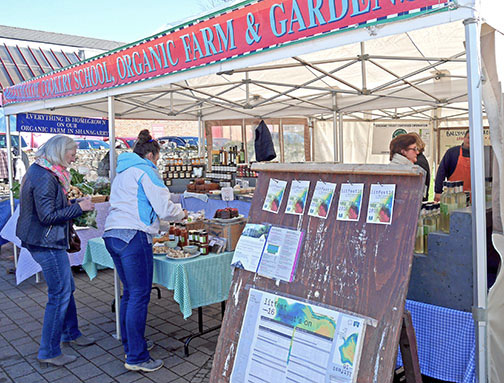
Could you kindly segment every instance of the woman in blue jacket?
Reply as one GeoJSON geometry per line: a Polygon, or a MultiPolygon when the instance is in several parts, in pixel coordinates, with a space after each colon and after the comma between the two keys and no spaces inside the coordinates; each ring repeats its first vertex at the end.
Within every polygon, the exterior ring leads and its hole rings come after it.
{"type": "Polygon", "coordinates": [[[78,201],[69,201],[66,196],[70,188],[70,175],[67,168],[75,159],[77,146],[74,140],[66,136],[56,135],[50,139],[37,151],[35,163],[30,166],[23,180],[20,197],[20,214],[15,232],[22,242],[22,246],[28,249],[36,262],[40,264],[48,289],[48,301],[46,305],[41,339],[38,357],[40,362],[60,366],[73,362],[77,356],[61,354],[60,341],[72,343],[82,346],[93,344],[94,340],[82,335],[79,330],[73,293],[75,287],[67,252],[69,245],[69,225],[71,220],[94,208],[89,197],[78,201]]]}
{"type": "Polygon", "coordinates": [[[151,360],[149,352],[150,347],[147,343],[144,336],[153,275],[152,235],[159,233],[159,217],[174,221],[184,219],[186,215],[181,206],[170,201],[170,193],[159,176],[156,165],[159,158],[160,144],[152,138],[148,130],[142,130],[139,135],[132,153],[123,153],[118,157],[117,174],[112,184],[110,200],[110,211],[105,224],[105,232],[103,236],[107,250],[111,255],[116,269],[123,285],[123,294],[120,306],[120,323],[123,345],[126,356],[125,368],[129,370],[148,372],[156,371],[163,366],[163,360],[151,360]]]}

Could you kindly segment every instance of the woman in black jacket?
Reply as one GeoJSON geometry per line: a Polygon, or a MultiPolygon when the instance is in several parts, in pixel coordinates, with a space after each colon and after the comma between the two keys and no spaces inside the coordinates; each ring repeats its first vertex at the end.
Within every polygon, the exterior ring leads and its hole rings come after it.
{"type": "Polygon", "coordinates": [[[61,366],[74,361],[76,356],[62,354],[60,346],[61,341],[84,346],[91,344],[95,341],[83,335],[79,330],[73,293],[75,287],[67,252],[69,244],[69,224],[72,219],[82,215],[83,211],[88,211],[94,209],[90,198],[70,202],[67,197],[70,186],[70,175],[66,167],[75,160],[77,144],[70,138],[60,134],[49,139],[36,153],[36,161],[29,168],[23,180],[20,198],[20,214],[15,232],[22,242],[22,246],[28,249],[35,260],[40,265],[48,287],[48,301],[46,305],[38,358],[41,363],[61,366]]]}

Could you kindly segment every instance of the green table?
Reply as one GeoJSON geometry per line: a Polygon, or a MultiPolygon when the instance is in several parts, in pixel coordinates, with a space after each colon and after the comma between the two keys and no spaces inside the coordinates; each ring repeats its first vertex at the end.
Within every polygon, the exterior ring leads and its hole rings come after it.
{"type": "MultiPolygon", "coordinates": [[[[163,255],[154,255],[154,267],[153,282],[174,291],[174,299],[179,305],[185,320],[192,314],[192,309],[227,300],[232,278],[232,271],[231,264],[233,253],[227,252],[220,254],[211,254],[186,260],[172,260],[163,255]]],[[[106,248],[102,238],[95,238],[88,241],[82,267],[91,279],[95,278],[100,267],[115,268],[112,259],[106,248]]]]}

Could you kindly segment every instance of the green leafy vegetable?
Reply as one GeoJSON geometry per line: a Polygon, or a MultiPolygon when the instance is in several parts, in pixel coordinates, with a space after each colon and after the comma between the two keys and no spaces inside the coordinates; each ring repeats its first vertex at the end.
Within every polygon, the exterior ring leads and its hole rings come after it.
{"type": "Polygon", "coordinates": [[[74,185],[85,195],[93,195],[94,193],[94,189],[88,184],[84,182],[74,185]]]}
{"type": "Polygon", "coordinates": [[[14,180],[12,189],[13,195],[13,196],[15,199],[19,199],[20,197],[20,183],[14,180]]]}
{"type": "Polygon", "coordinates": [[[97,224],[96,220],[97,212],[96,210],[91,210],[93,211],[88,211],[84,212],[81,216],[76,218],[73,220],[75,225],[82,227],[92,227],[97,228],[97,224]]]}
{"type": "Polygon", "coordinates": [[[84,175],[83,175],[76,170],[72,168],[70,168],[71,180],[71,185],[76,185],[84,182],[84,175]]]}

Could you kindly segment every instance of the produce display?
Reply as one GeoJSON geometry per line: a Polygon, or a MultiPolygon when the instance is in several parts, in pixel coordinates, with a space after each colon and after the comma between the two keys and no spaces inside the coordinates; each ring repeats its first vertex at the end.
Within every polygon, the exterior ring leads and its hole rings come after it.
{"type": "MultiPolygon", "coordinates": [[[[71,179],[71,186],[68,195],[68,199],[75,199],[82,198],[86,196],[105,196],[110,195],[110,182],[96,181],[90,182],[86,182],[84,175],[72,168],[70,169],[71,179]]],[[[97,228],[97,224],[96,220],[97,210],[84,212],[80,217],[74,219],[74,224],[81,227],[92,227],[97,228]]]]}

